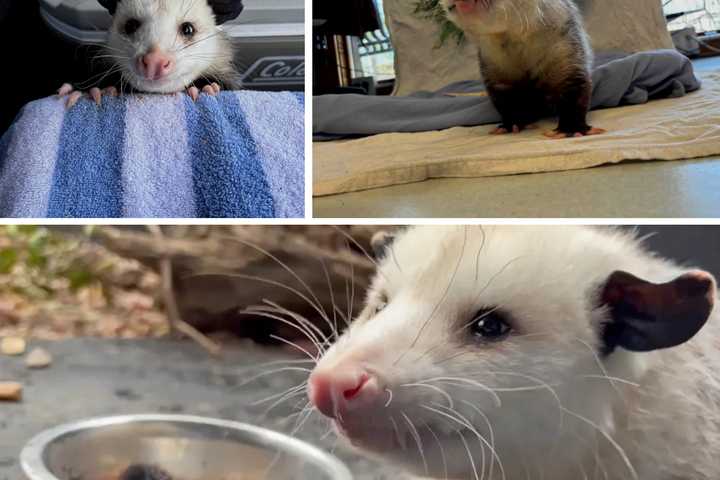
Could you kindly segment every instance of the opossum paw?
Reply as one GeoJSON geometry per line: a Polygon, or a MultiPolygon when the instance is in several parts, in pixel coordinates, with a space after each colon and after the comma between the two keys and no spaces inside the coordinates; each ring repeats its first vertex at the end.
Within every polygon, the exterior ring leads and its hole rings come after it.
{"type": "Polygon", "coordinates": [[[562,132],[556,129],[556,130],[549,131],[544,133],[545,136],[551,139],[578,138],[586,136],[595,135],[606,133],[606,130],[599,128],[591,127],[590,129],[584,132],[562,132]]]}
{"type": "Polygon", "coordinates": [[[491,135],[502,135],[512,133],[518,133],[523,129],[517,125],[507,126],[509,125],[500,125],[488,133],[491,135]]]}
{"type": "Polygon", "coordinates": [[[221,88],[217,83],[214,82],[210,84],[203,87],[202,92],[212,96],[216,96],[220,92],[221,88]]]}
{"type": "MultiPolygon", "coordinates": [[[[74,106],[83,96],[83,92],[74,90],[71,84],[63,84],[58,91],[58,97],[67,97],[66,106],[68,110],[74,106]]],[[[98,106],[101,105],[103,95],[110,96],[117,96],[118,94],[116,87],[108,87],[101,91],[99,88],[95,87],[88,92],[89,97],[93,99],[98,106]]]]}
{"type": "Polygon", "coordinates": [[[82,97],[82,92],[75,91],[71,84],[65,83],[58,90],[57,95],[61,98],[67,97],[65,104],[68,110],[74,106],[82,97]]]}
{"type": "Polygon", "coordinates": [[[538,127],[535,125],[529,125],[523,126],[515,124],[511,126],[502,124],[490,131],[489,134],[494,135],[501,135],[513,133],[514,134],[519,133],[527,129],[534,129],[538,127]]]}

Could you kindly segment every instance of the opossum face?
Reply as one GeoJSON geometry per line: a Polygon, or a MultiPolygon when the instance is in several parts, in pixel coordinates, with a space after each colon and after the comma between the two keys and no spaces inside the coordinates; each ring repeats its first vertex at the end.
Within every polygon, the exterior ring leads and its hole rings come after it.
{"type": "Polygon", "coordinates": [[[228,50],[224,38],[215,23],[213,13],[206,1],[192,0],[124,0],[118,3],[108,41],[108,50],[123,75],[123,79],[140,91],[166,93],[181,91],[220,61],[227,60],[228,50]]]}
{"type": "Polygon", "coordinates": [[[514,30],[521,30],[527,28],[543,15],[541,7],[541,0],[441,0],[441,4],[447,15],[448,19],[467,32],[481,35],[496,34],[514,30]]]}
{"type": "Polygon", "coordinates": [[[360,448],[405,465],[419,475],[455,478],[515,478],[536,477],[538,466],[555,454],[559,466],[592,450],[597,426],[612,423],[612,406],[619,401],[616,389],[640,378],[644,367],[634,351],[669,347],[686,341],[702,327],[709,315],[715,295],[715,283],[706,272],[694,272],[676,279],[677,271],[670,269],[652,280],[670,283],[654,284],[615,270],[636,270],[637,275],[647,275],[642,262],[648,258],[627,234],[572,227],[417,227],[398,235],[383,255],[363,312],[320,360],[309,380],[309,397],[317,409],[334,421],[340,434],[360,448]],[[673,321],[665,323],[664,312],[677,312],[673,321]],[[649,328],[637,318],[654,319],[649,328]],[[674,327],[661,332],[660,324],[674,327]],[[617,386],[611,378],[622,377],[617,386]]]}

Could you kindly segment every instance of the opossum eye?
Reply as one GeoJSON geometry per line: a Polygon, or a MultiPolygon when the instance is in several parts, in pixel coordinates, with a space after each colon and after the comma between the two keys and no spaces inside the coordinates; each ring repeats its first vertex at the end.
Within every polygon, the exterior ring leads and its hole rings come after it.
{"type": "Polygon", "coordinates": [[[387,297],[385,295],[381,295],[378,299],[377,304],[376,302],[374,314],[378,314],[378,313],[386,308],[388,301],[387,302],[387,297]]]}
{"type": "Polygon", "coordinates": [[[138,19],[132,18],[126,21],[123,27],[124,34],[128,36],[132,36],[141,26],[141,22],[138,19]]]}
{"type": "Polygon", "coordinates": [[[184,22],[180,27],[180,32],[183,36],[187,38],[191,38],[195,35],[196,31],[196,29],[194,25],[190,22],[184,22]]]}
{"type": "Polygon", "coordinates": [[[486,309],[476,313],[471,323],[470,327],[473,334],[476,337],[491,341],[498,341],[504,339],[510,332],[512,328],[502,313],[495,309],[486,309]]]}

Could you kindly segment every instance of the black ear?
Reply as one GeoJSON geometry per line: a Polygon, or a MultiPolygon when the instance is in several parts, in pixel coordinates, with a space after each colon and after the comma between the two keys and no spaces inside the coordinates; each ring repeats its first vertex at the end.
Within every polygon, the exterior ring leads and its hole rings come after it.
{"type": "Polygon", "coordinates": [[[382,259],[386,254],[387,248],[394,242],[395,236],[384,231],[378,231],[372,236],[371,241],[371,246],[375,259],[382,259]]]}
{"type": "Polygon", "coordinates": [[[120,0],[98,0],[98,1],[104,8],[108,10],[111,15],[114,15],[117,8],[117,4],[118,4],[120,0]]]}
{"type": "Polygon", "coordinates": [[[244,8],[242,0],[208,0],[208,4],[212,9],[215,15],[217,25],[219,25],[235,19],[240,15],[244,8]]]}
{"type": "Polygon", "coordinates": [[[704,326],[713,308],[716,295],[716,284],[712,275],[703,271],[692,271],[666,283],[656,284],[641,279],[623,271],[616,271],[610,275],[602,291],[601,302],[609,308],[611,319],[604,327],[602,334],[606,354],[611,353],[617,346],[632,351],[643,352],[676,346],[689,340],[704,326]]]}

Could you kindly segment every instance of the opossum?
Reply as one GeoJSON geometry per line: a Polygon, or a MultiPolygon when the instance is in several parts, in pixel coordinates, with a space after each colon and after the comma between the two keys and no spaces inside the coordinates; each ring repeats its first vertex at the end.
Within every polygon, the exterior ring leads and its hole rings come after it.
{"type": "MultiPolygon", "coordinates": [[[[173,93],[185,90],[196,101],[201,91],[214,96],[223,88],[234,88],[238,86],[233,62],[233,50],[229,39],[218,25],[238,16],[244,8],[240,0],[98,0],[113,16],[103,57],[110,60],[108,71],[99,81],[105,81],[110,75],[119,77],[115,84],[103,90],[94,86],[88,94],[100,105],[102,94],[117,95],[119,91],[155,93],[173,93]]],[[[65,83],[57,92],[61,97],[68,96],[68,107],[72,106],[84,95],[65,83]]]]}
{"type": "Polygon", "coordinates": [[[710,272],[678,266],[645,250],[642,241],[626,230],[575,226],[435,226],[415,227],[377,240],[378,265],[364,308],[334,344],[324,349],[309,378],[307,393],[312,406],[333,422],[339,435],[367,454],[401,465],[414,475],[443,479],[662,480],[717,480],[720,454],[720,317],[714,306],[717,296],[716,282],[710,272]]]}
{"type": "Polygon", "coordinates": [[[489,97],[501,116],[502,123],[490,133],[499,134],[520,132],[541,118],[557,114],[559,118],[558,128],[545,134],[553,139],[605,133],[602,129],[590,127],[586,121],[592,93],[591,72],[593,61],[593,54],[579,10],[572,0],[440,0],[450,20],[463,30],[467,38],[478,47],[480,67],[489,97]]]}

